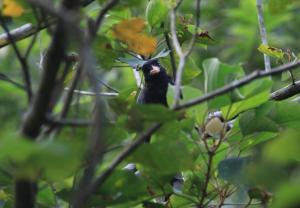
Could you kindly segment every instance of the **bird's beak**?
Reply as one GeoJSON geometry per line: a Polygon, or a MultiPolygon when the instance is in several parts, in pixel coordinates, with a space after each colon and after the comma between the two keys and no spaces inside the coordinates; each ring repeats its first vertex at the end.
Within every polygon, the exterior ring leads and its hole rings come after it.
{"type": "Polygon", "coordinates": [[[158,74],[160,71],[160,67],[152,65],[152,69],[150,71],[150,75],[152,76],[158,74]]]}

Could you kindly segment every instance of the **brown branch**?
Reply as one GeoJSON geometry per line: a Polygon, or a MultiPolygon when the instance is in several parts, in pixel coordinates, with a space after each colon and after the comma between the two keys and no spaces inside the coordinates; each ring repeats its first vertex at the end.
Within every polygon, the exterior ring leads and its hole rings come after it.
{"type": "Polygon", "coordinates": [[[300,81],[298,81],[293,84],[287,86],[272,93],[271,92],[270,100],[276,100],[278,101],[286,99],[291,97],[295,95],[300,93],[300,81]]]}
{"type": "Polygon", "coordinates": [[[207,170],[205,176],[204,184],[201,194],[201,198],[199,204],[197,206],[198,208],[202,208],[202,206],[207,195],[207,191],[209,182],[210,181],[212,165],[213,161],[213,159],[215,152],[208,151],[208,165],[207,170]]]}

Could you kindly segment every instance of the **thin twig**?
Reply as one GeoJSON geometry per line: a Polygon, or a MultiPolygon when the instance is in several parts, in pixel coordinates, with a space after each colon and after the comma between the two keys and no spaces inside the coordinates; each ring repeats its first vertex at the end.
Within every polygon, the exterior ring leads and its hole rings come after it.
{"type": "MultiPolygon", "coordinates": [[[[39,31],[38,31],[35,33],[34,34],[30,43],[25,53],[24,57],[27,61],[27,59],[35,43],[39,33],[39,31]]],[[[40,28],[41,26],[41,19],[40,21],[39,16],[37,10],[33,5],[32,8],[35,18],[37,22],[37,28],[40,28]]]]}
{"type": "Polygon", "coordinates": [[[12,84],[20,89],[21,89],[26,91],[26,87],[23,85],[11,79],[4,74],[2,73],[0,73],[0,80],[2,80],[8,82],[12,84]]]}
{"type": "Polygon", "coordinates": [[[28,98],[28,102],[30,102],[32,96],[31,79],[27,62],[22,55],[19,50],[15,42],[13,37],[12,37],[3,17],[0,17],[1,26],[2,26],[7,35],[8,39],[11,43],[15,53],[21,65],[21,67],[23,74],[24,80],[26,87],[27,94],[28,98]]]}
{"type": "Polygon", "coordinates": [[[172,69],[173,78],[173,82],[175,82],[176,76],[176,62],[174,54],[173,47],[172,47],[168,32],[164,32],[164,34],[167,46],[170,52],[169,55],[170,53],[170,61],[172,69]]]}
{"type": "MultiPolygon", "coordinates": [[[[202,206],[207,195],[207,190],[209,182],[211,175],[212,164],[214,155],[214,152],[209,152],[208,156],[208,164],[207,171],[206,171],[204,183],[203,188],[201,194],[201,198],[199,204],[197,204],[197,206],[198,208],[202,208],[202,206]]],[[[207,150],[209,151],[209,149],[207,150]]]]}
{"type": "MultiPolygon", "coordinates": [[[[91,96],[98,96],[96,95],[110,97],[115,97],[119,95],[119,93],[111,92],[102,92],[98,93],[87,91],[78,90],[74,90],[73,93],[80,95],[91,96]]],[[[63,90],[70,91],[70,88],[66,88],[63,90]]]]}
{"type": "Polygon", "coordinates": [[[181,96],[181,90],[182,78],[186,59],[190,54],[191,53],[195,43],[198,34],[198,30],[200,23],[200,5],[201,1],[197,0],[196,3],[196,12],[195,31],[192,38],[186,51],[183,51],[178,40],[178,38],[176,32],[176,12],[175,8],[171,10],[170,14],[171,28],[172,39],[173,45],[179,57],[179,62],[178,67],[176,71],[175,88],[175,92],[173,108],[179,105],[179,101],[181,96]]]}
{"type": "Polygon", "coordinates": [[[80,127],[88,127],[92,125],[94,123],[90,120],[86,120],[74,119],[59,119],[59,120],[54,118],[48,117],[46,118],[46,122],[52,126],[58,126],[63,127],[63,126],[80,127]]]}
{"type": "MultiPolygon", "coordinates": [[[[257,9],[258,21],[259,29],[261,37],[262,44],[267,45],[268,45],[266,29],[264,22],[263,11],[263,4],[262,0],[257,0],[256,3],[257,9]]],[[[265,69],[266,71],[270,71],[271,69],[270,57],[268,55],[264,54],[264,61],[265,69]]]]}

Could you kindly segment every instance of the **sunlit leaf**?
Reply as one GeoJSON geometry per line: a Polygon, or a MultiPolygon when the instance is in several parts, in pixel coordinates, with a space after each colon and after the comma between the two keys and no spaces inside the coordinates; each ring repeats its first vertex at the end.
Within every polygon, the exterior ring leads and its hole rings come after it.
{"type": "Polygon", "coordinates": [[[136,53],[141,55],[148,56],[154,52],[157,46],[157,43],[156,38],[147,35],[142,33],[143,30],[145,26],[144,20],[140,18],[133,18],[135,19],[127,20],[123,21],[113,27],[113,32],[117,39],[118,39],[126,44],[130,50],[136,53]]]}
{"type": "Polygon", "coordinates": [[[258,48],[258,49],[260,52],[275,58],[279,59],[283,59],[284,57],[284,51],[283,53],[282,49],[277,48],[267,45],[261,44],[258,48]]]}
{"type": "Polygon", "coordinates": [[[127,40],[126,42],[128,46],[129,49],[138,54],[145,55],[143,56],[148,56],[154,52],[157,46],[157,43],[155,38],[147,35],[141,34],[135,34],[137,35],[133,35],[131,40],[127,40]]]}
{"type": "Polygon", "coordinates": [[[13,0],[4,0],[3,2],[3,6],[2,15],[4,16],[13,17],[17,17],[21,16],[24,12],[24,11],[23,7],[13,0]]]}

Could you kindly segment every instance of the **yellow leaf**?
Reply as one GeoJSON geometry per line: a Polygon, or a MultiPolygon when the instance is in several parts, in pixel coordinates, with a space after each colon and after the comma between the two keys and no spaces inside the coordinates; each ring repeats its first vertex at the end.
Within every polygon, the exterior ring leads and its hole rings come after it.
{"type": "Polygon", "coordinates": [[[154,52],[156,48],[157,42],[156,44],[156,39],[153,37],[148,36],[143,34],[136,34],[134,39],[131,40],[127,42],[129,49],[136,53],[141,55],[148,56],[154,52]]]}
{"type": "Polygon", "coordinates": [[[154,52],[156,48],[157,43],[155,38],[144,34],[142,32],[145,26],[145,23],[143,19],[139,18],[134,18],[134,19],[122,21],[122,22],[118,24],[113,27],[113,32],[117,39],[123,42],[127,45],[129,49],[138,54],[142,55],[147,56],[154,52]]]}
{"type": "Polygon", "coordinates": [[[118,24],[114,26],[113,30],[119,33],[124,32],[138,33],[142,32],[145,26],[145,23],[143,19],[139,18],[133,18],[135,19],[125,20],[118,24]]]}
{"type": "Polygon", "coordinates": [[[4,0],[3,4],[3,8],[2,15],[5,16],[13,17],[17,17],[21,16],[24,12],[24,11],[23,7],[22,7],[13,0],[4,0]]]}
{"type": "Polygon", "coordinates": [[[261,44],[258,48],[258,49],[260,52],[272,57],[279,59],[283,59],[284,55],[284,51],[283,53],[282,49],[277,48],[269,46],[270,45],[261,44]]]}

